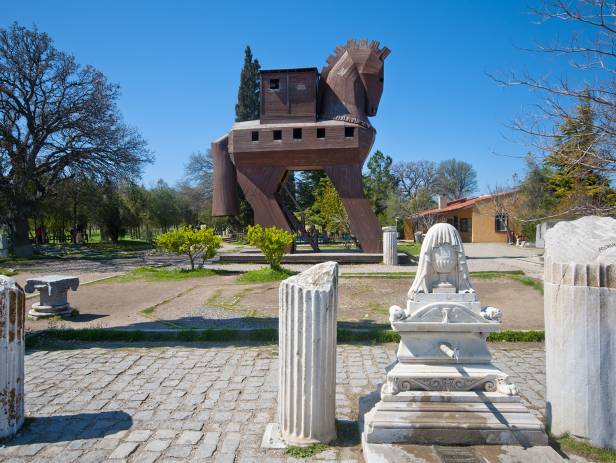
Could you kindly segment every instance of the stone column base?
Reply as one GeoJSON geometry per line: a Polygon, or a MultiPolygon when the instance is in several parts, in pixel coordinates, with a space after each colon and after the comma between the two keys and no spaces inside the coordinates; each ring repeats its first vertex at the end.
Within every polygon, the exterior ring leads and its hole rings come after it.
{"type": "Polygon", "coordinates": [[[33,304],[31,309],[28,313],[28,316],[35,319],[43,318],[47,318],[57,316],[66,316],[71,314],[72,310],[71,306],[68,303],[63,305],[58,306],[42,305],[38,303],[33,304]]]}
{"type": "Polygon", "coordinates": [[[408,391],[392,396],[385,395],[370,411],[365,412],[371,405],[367,403],[360,404],[360,415],[364,410],[362,442],[370,444],[458,445],[521,445],[525,447],[537,445],[548,445],[548,439],[543,425],[521,402],[519,397],[496,392],[470,391],[408,391]]]}

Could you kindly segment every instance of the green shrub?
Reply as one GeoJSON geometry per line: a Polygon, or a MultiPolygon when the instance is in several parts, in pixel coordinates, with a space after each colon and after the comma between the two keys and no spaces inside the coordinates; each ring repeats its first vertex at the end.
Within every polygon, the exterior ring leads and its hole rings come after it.
{"type": "Polygon", "coordinates": [[[274,226],[267,228],[262,228],[260,225],[248,226],[247,239],[248,243],[259,248],[264,255],[266,260],[270,264],[270,268],[274,270],[281,270],[280,264],[285,251],[294,241],[294,235],[274,226]]]}
{"type": "Polygon", "coordinates": [[[194,229],[190,227],[184,227],[178,229],[172,230],[161,235],[156,239],[156,244],[165,251],[179,255],[187,255],[190,260],[192,271],[195,268],[194,263],[195,259],[200,257],[205,261],[215,256],[217,251],[221,244],[221,238],[215,234],[213,229],[205,227],[198,229],[194,229]]]}

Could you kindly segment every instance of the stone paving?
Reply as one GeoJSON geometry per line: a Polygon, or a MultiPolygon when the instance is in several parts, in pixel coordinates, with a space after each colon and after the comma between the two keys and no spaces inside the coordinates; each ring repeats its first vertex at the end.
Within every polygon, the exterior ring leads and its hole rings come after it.
{"type": "MultiPolygon", "coordinates": [[[[281,450],[261,450],[260,443],[266,424],[276,419],[277,393],[277,346],[267,346],[220,344],[189,344],[178,346],[145,345],[139,346],[108,343],[96,345],[77,344],[75,349],[29,352],[26,358],[26,405],[28,421],[24,430],[13,440],[0,445],[0,462],[92,462],[107,461],[152,462],[158,461],[271,462],[296,461],[281,450]]],[[[334,460],[350,463],[362,461],[356,423],[358,398],[373,391],[384,378],[385,367],[395,359],[395,344],[369,346],[357,345],[339,345],[337,364],[337,411],[339,442],[313,457],[311,461],[334,460]]],[[[539,416],[544,408],[544,352],[542,344],[500,344],[491,346],[496,364],[512,375],[528,405],[539,416]]]]}

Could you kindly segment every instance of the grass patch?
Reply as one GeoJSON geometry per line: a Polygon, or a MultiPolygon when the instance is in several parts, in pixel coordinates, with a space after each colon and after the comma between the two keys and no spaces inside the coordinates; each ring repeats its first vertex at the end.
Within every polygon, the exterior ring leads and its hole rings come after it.
{"type": "MultiPolygon", "coordinates": [[[[64,341],[99,342],[223,342],[250,341],[268,343],[276,343],[278,339],[278,330],[274,328],[267,328],[247,330],[225,329],[191,330],[174,330],[156,332],[150,331],[105,329],[99,328],[90,328],[86,329],[51,329],[35,333],[27,336],[26,343],[28,347],[39,347],[49,340],[64,341]]],[[[337,337],[339,343],[395,343],[400,341],[400,333],[386,329],[374,329],[358,330],[338,328],[337,337]]],[[[542,342],[544,338],[544,331],[519,331],[508,330],[498,333],[493,333],[488,336],[488,342],[542,342]]]]}
{"type": "Polygon", "coordinates": [[[18,272],[13,269],[0,267],[0,275],[4,275],[9,277],[14,276],[18,274],[18,272]]]}
{"type": "Polygon", "coordinates": [[[303,458],[301,459],[309,458],[325,450],[328,446],[320,443],[316,443],[303,447],[291,445],[287,447],[285,454],[290,456],[294,458],[303,458]]]}
{"type": "Polygon", "coordinates": [[[138,267],[123,275],[116,278],[115,281],[122,282],[126,282],[139,280],[152,281],[177,281],[194,278],[208,277],[222,273],[222,272],[210,269],[205,269],[201,268],[193,270],[173,268],[163,267],[138,267]]]}
{"type": "Polygon", "coordinates": [[[417,243],[405,244],[400,244],[399,242],[398,247],[398,251],[404,252],[410,256],[419,256],[421,249],[421,244],[417,243]]]}
{"type": "Polygon", "coordinates": [[[344,273],[340,274],[340,278],[374,278],[397,279],[403,279],[414,278],[416,274],[415,272],[376,272],[372,273],[344,273]]]}
{"type": "Polygon", "coordinates": [[[504,271],[500,272],[494,271],[470,272],[470,277],[477,279],[484,279],[501,278],[505,277],[519,282],[527,286],[529,286],[543,294],[543,281],[526,276],[523,271],[519,270],[517,271],[504,271]]]}
{"type": "Polygon", "coordinates": [[[244,341],[255,341],[272,343],[277,341],[277,330],[273,328],[246,330],[221,329],[215,330],[185,330],[154,332],[150,331],[101,329],[99,327],[89,329],[53,329],[42,331],[26,337],[26,344],[29,349],[44,346],[47,341],[111,342],[221,342],[244,341]]]}
{"type": "Polygon", "coordinates": [[[574,453],[574,454],[600,462],[611,463],[616,463],[616,451],[609,449],[598,448],[591,445],[584,441],[575,438],[568,435],[563,436],[563,437],[555,439],[556,445],[566,452],[574,453]]]}
{"type": "Polygon", "coordinates": [[[142,310],[141,313],[145,315],[149,315],[153,314],[156,308],[153,306],[142,310]]]}
{"type": "Polygon", "coordinates": [[[514,330],[503,330],[503,331],[491,333],[487,338],[488,342],[544,342],[545,338],[545,331],[537,330],[520,331],[514,330]]]}
{"type": "Polygon", "coordinates": [[[266,267],[261,269],[249,271],[242,274],[237,280],[238,283],[261,283],[279,281],[286,279],[298,273],[293,271],[282,268],[280,270],[276,270],[266,267]]]}

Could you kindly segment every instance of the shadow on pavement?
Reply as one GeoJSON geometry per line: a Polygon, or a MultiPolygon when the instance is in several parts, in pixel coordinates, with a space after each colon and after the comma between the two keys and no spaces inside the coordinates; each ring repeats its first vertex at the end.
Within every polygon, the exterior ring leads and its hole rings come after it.
{"type": "Polygon", "coordinates": [[[104,412],[80,413],[73,415],[66,415],[31,417],[26,418],[25,424],[15,437],[3,443],[9,447],[19,445],[45,443],[53,443],[71,441],[79,439],[86,439],[101,438],[130,428],[133,423],[131,416],[124,411],[102,411],[104,412]]]}

